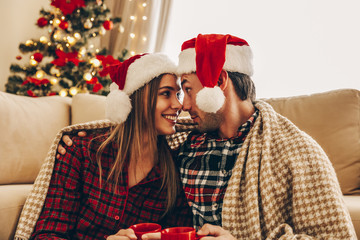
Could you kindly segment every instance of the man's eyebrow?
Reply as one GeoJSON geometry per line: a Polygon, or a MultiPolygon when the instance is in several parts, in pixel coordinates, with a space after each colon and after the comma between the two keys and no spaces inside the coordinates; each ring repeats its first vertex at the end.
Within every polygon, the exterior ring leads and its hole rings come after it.
{"type": "Polygon", "coordinates": [[[189,81],[187,79],[183,79],[181,82],[181,86],[182,86],[187,82],[189,81]]]}

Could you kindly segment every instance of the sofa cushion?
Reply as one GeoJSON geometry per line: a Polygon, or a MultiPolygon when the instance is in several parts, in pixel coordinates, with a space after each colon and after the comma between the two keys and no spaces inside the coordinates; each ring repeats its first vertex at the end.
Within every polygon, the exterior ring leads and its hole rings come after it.
{"type": "Polygon", "coordinates": [[[348,196],[344,196],[344,200],[351,217],[356,233],[358,238],[360,239],[360,196],[352,196],[346,195],[348,196]]]}
{"type": "Polygon", "coordinates": [[[0,146],[0,167],[1,171],[0,178],[0,184],[21,183],[33,183],[39,171],[41,165],[57,132],[64,127],[69,125],[71,100],[70,98],[64,98],[57,96],[33,98],[0,92],[0,127],[1,131],[0,146]]]}
{"type": "Polygon", "coordinates": [[[72,107],[71,111],[72,115],[72,124],[84,123],[85,122],[97,120],[101,120],[105,119],[105,101],[106,97],[104,96],[97,95],[91,94],[87,94],[81,93],[83,94],[78,94],[73,97],[72,103],[72,107]]]}
{"type": "Polygon", "coordinates": [[[20,214],[24,204],[27,196],[32,188],[32,184],[20,184],[18,185],[0,185],[0,227],[1,225],[0,232],[0,239],[13,239],[13,238],[20,214]]]}
{"type": "Polygon", "coordinates": [[[284,98],[264,99],[270,103],[277,112],[291,120],[294,124],[314,138],[322,147],[327,154],[333,165],[338,177],[343,194],[360,194],[360,91],[353,89],[343,89],[333,91],[304,96],[284,98]]]}

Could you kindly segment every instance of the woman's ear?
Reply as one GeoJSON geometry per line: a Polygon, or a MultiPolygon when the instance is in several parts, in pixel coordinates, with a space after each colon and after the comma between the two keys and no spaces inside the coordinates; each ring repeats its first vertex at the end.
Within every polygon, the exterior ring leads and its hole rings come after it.
{"type": "Polygon", "coordinates": [[[218,86],[223,90],[226,89],[229,79],[227,71],[223,70],[222,70],[220,74],[218,82],[218,86]]]}

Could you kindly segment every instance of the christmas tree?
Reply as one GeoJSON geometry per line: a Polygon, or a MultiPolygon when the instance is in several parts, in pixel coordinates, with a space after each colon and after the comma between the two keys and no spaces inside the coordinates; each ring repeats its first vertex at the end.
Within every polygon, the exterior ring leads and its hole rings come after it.
{"type": "Polygon", "coordinates": [[[20,61],[23,57],[26,62],[24,66],[20,66],[20,64],[11,64],[10,70],[13,74],[9,76],[8,81],[5,86],[7,92],[22,95],[35,97],[56,95],[65,96],[73,96],[80,92],[88,92],[105,95],[109,92],[109,86],[111,81],[105,74],[103,70],[106,66],[122,61],[128,51],[123,50],[122,55],[115,58],[107,53],[105,48],[101,50],[95,47],[93,43],[95,38],[99,37],[112,29],[114,25],[120,22],[121,18],[110,18],[110,11],[106,6],[103,0],[51,0],[51,9],[47,11],[43,9],[40,10],[40,16],[36,23],[39,28],[43,28],[47,30],[48,36],[43,36],[38,39],[32,39],[20,44],[19,49],[22,55],[15,57],[20,61]]]}

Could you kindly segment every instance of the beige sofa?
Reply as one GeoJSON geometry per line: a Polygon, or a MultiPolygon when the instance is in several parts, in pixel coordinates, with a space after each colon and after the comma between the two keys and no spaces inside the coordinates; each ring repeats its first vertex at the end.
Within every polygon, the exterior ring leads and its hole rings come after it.
{"type": "MultiPolygon", "coordinates": [[[[1,171],[0,178],[0,240],[12,239],[19,216],[26,197],[29,191],[56,133],[62,128],[68,125],[104,118],[104,105],[105,97],[96,95],[80,94],[72,98],[50,97],[31,98],[0,92],[0,167],[1,171]]],[[[264,99],[277,111],[291,120],[301,129],[308,133],[322,146],[332,162],[336,171],[344,195],[344,199],[349,211],[358,236],[360,237],[360,90],[345,89],[310,95],[285,98],[264,99]]]]}

